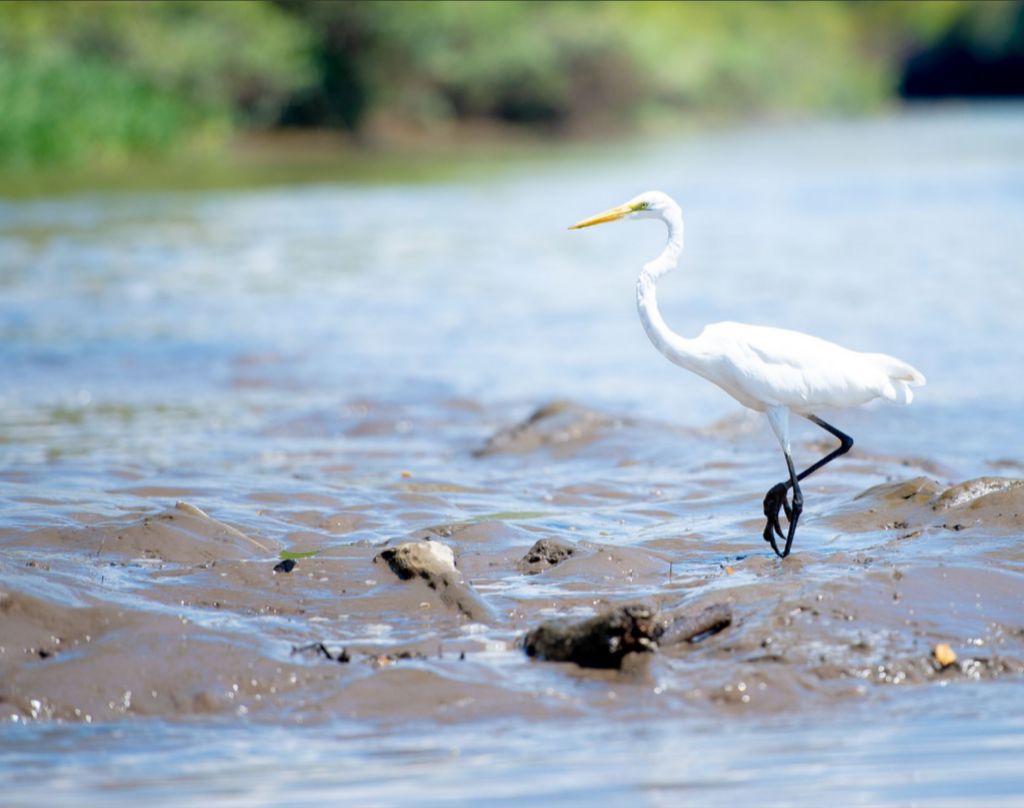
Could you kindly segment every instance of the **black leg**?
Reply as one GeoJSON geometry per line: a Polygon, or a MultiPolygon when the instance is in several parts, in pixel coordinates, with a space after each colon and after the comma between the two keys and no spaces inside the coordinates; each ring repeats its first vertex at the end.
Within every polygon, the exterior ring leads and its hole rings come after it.
{"type": "MultiPolygon", "coordinates": [[[[778,555],[782,558],[789,556],[797,524],[802,511],[803,501],[802,494],[799,484],[799,478],[795,471],[791,456],[787,452],[785,456],[790,476],[790,482],[793,489],[791,509],[787,510],[787,515],[789,519],[789,524],[784,551],[778,555]]],[[[785,495],[782,502],[785,504],[785,495]]]]}
{"type": "Polygon", "coordinates": [[[848,452],[852,447],[854,442],[852,438],[814,415],[806,415],[805,417],[809,420],[827,431],[835,437],[840,440],[841,444],[838,448],[797,475],[796,480],[802,480],[828,463],[848,452]]]}
{"type": "Polygon", "coordinates": [[[766,494],[763,505],[766,518],[766,525],[763,536],[780,558],[784,558],[789,554],[803,503],[798,482],[850,450],[853,444],[852,438],[814,415],[806,415],[807,419],[821,427],[840,440],[840,446],[835,450],[796,475],[791,457],[787,452],[786,459],[791,478],[774,486],[766,494]],[[783,532],[779,519],[780,510],[784,510],[789,522],[788,530],[783,532]],[[784,549],[780,553],[775,539],[776,535],[786,541],[784,549]],[[793,501],[791,506],[786,497],[789,487],[793,487],[793,501]]]}

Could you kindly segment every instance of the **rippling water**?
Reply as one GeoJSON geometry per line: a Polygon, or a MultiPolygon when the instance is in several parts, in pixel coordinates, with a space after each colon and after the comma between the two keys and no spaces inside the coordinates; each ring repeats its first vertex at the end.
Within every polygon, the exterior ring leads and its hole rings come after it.
{"type": "MultiPolygon", "coordinates": [[[[102,194],[0,203],[0,500],[2,665],[0,767],[15,802],[53,794],[70,803],[200,800],[212,804],[344,801],[369,804],[539,796],[566,804],[614,796],[656,804],[817,803],[821,788],[847,793],[851,804],[1014,804],[1021,799],[1022,552],[1014,480],[1021,475],[1024,336],[1021,225],[1024,220],[1024,110],[1008,107],[924,112],[873,120],[729,131],[552,161],[519,161],[483,177],[425,184],[301,186],[239,192],[102,194]],[[909,360],[930,380],[910,409],[878,406],[833,417],[858,443],[845,465],[813,479],[794,557],[779,565],[759,539],[760,496],[785,470],[768,429],[715,388],[670,366],[646,342],[632,302],[635,271],[661,248],[661,226],[640,222],[570,233],[566,225],[652,187],[671,192],[685,209],[688,247],[679,270],[661,283],[666,320],[688,336],[720,318],[784,326],[909,360]],[[735,606],[737,625],[696,651],[665,653],[639,673],[593,675],[525,660],[514,641],[537,620],[626,600],[698,605],[725,598],[735,606]],[[496,616],[492,625],[467,622],[372,563],[383,542],[428,535],[445,539],[496,616]],[[476,457],[489,437],[554,399],[574,402],[544,435],[554,443],[476,457]],[[514,563],[536,538],[570,542],[579,557],[538,577],[517,574],[514,563]],[[965,509],[940,513],[937,496],[952,484],[984,475],[1006,479],[965,509]],[[292,646],[316,640],[366,656],[345,667],[294,656],[292,646]],[[938,640],[960,649],[958,675],[933,675],[922,662],[938,640]],[[287,577],[270,571],[280,552],[310,552],[287,577]],[[927,478],[902,499],[872,486],[927,478]],[[182,499],[211,517],[173,510],[182,499]]],[[[797,453],[810,459],[825,447],[812,427],[796,425],[797,453]]]]}

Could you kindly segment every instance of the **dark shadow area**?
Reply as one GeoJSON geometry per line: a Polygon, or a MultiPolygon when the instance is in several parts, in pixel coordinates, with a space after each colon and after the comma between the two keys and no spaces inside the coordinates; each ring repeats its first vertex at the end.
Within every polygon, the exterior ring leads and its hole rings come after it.
{"type": "Polygon", "coordinates": [[[964,98],[1004,98],[1024,96],[1024,3],[981,4],[968,10],[941,40],[912,54],[906,63],[899,87],[902,98],[918,99],[959,97],[964,98]]]}

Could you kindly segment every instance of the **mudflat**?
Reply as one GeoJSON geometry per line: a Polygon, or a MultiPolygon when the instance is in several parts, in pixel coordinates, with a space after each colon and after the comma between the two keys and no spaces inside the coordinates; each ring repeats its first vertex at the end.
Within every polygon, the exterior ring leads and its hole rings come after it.
{"type": "MultiPolygon", "coordinates": [[[[912,461],[885,460],[856,449],[847,468],[827,475],[827,486],[808,485],[811,519],[793,557],[779,562],[759,538],[758,494],[747,481],[767,478],[766,464],[735,459],[650,490],[639,471],[645,466],[666,470],[649,453],[667,425],[639,423],[564,403],[542,408],[449,461],[459,473],[424,477],[398,468],[386,479],[375,451],[322,456],[302,495],[268,489],[242,496],[255,502],[248,519],[225,521],[166,490],[134,484],[132,497],[152,503],[112,516],[82,508],[56,525],[4,527],[4,582],[1,600],[0,699],[9,718],[93,722],[129,717],[254,714],[279,723],[329,721],[337,717],[468,720],[495,713],[548,720],[554,703],[560,712],[621,711],[632,718],[659,713],[815,713],[838,701],[886,699],[891,688],[1019,678],[1024,671],[1020,526],[1024,513],[1024,479],[989,476],[952,484],[918,472],[912,461]],[[615,681],[624,695],[610,703],[603,692],[580,690],[580,677],[607,677],[574,666],[526,659],[523,635],[550,617],[598,613],[603,608],[632,601],[663,610],[729,604],[732,625],[696,645],[670,646],[636,659],[615,681]],[[537,471],[555,464],[591,468],[588,478],[549,486],[537,471]],[[389,512],[390,540],[367,534],[380,511],[389,512]],[[562,547],[537,566],[537,541],[562,547]],[[933,651],[941,643],[952,647],[956,660],[943,665],[933,651]],[[371,490],[364,477],[375,466],[379,476],[371,490]],[[891,477],[891,481],[863,487],[863,479],[891,477]],[[511,501],[516,510],[486,512],[511,501]]],[[[672,439],[697,455],[728,442],[719,429],[712,436],[676,432],[672,439]]],[[[433,415],[459,423],[486,420],[486,413],[442,402],[433,415]]]]}

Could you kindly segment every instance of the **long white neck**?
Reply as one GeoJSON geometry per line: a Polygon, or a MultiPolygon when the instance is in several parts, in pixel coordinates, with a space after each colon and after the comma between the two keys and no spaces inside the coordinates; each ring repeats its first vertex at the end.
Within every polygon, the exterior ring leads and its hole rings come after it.
{"type": "Polygon", "coordinates": [[[675,206],[663,212],[662,218],[668,228],[668,241],[660,255],[643,266],[637,282],[637,304],[640,320],[650,340],[659,351],[673,362],[687,369],[698,372],[701,358],[695,340],[685,339],[671,330],[662,317],[657,304],[656,285],[660,278],[675,268],[683,249],[683,237],[684,227],[680,209],[675,206]]]}

